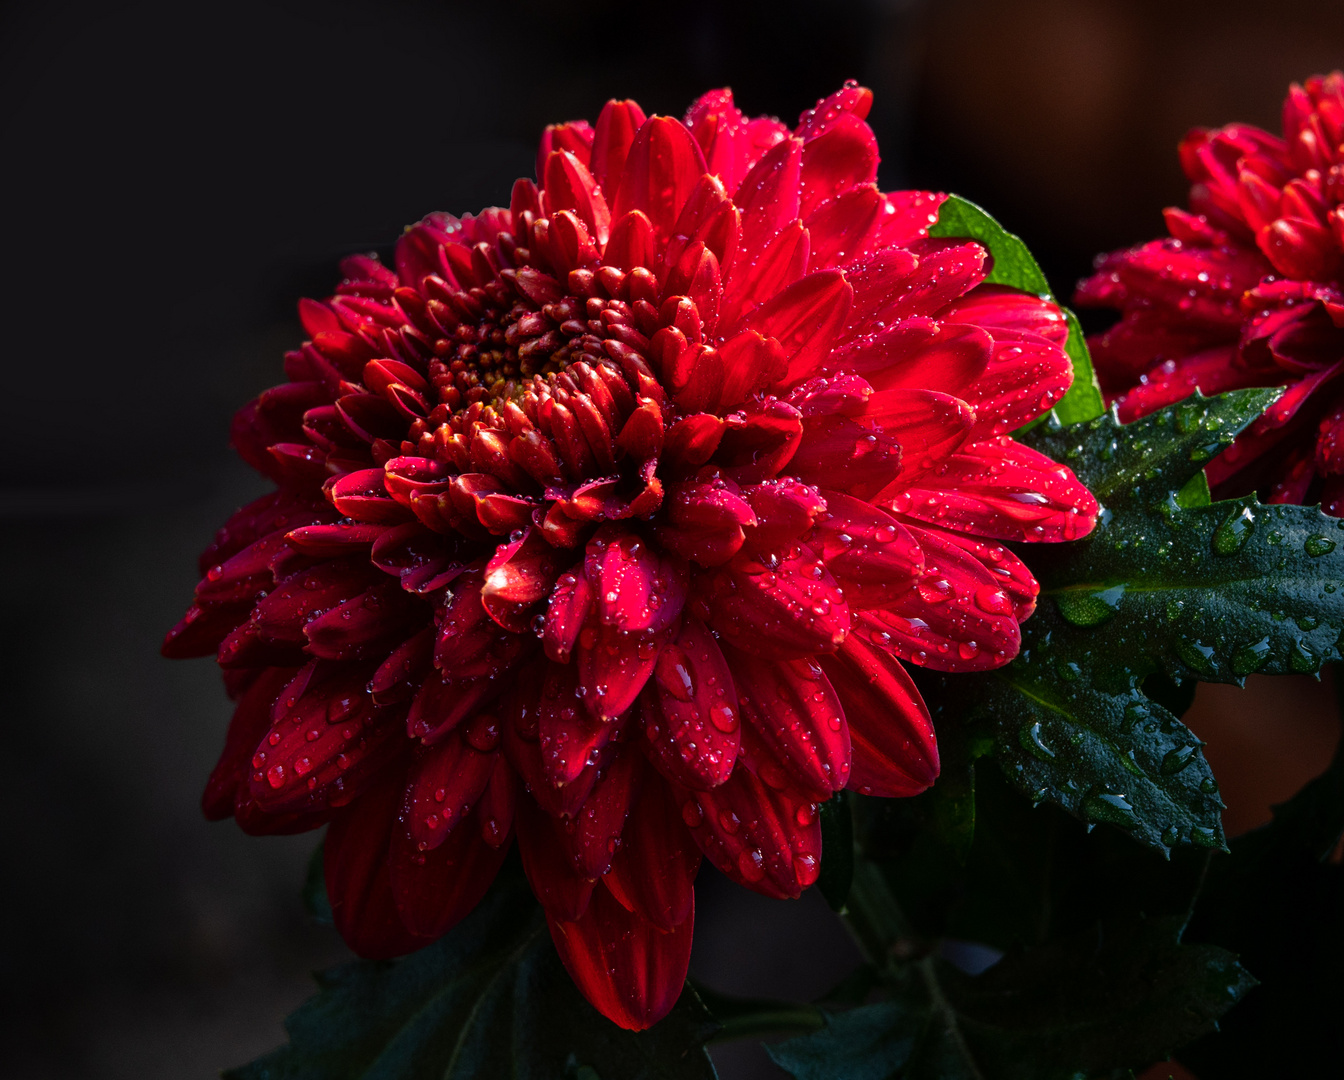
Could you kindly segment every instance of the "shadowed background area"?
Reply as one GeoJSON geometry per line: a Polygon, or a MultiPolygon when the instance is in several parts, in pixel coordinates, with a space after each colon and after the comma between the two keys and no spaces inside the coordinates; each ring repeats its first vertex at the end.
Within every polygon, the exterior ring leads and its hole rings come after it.
{"type": "MultiPolygon", "coordinates": [[[[633,96],[649,111],[679,115],[699,91],[730,83],[745,111],[792,117],[851,76],[873,87],[884,184],[959,190],[1027,239],[1065,296],[1096,253],[1158,233],[1161,207],[1185,196],[1173,147],[1188,126],[1242,119],[1274,128],[1287,81],[1344,64],[1344,7],[1333,0],[1011,0],[789,0],[630,5],[616,2],[240,2],[218,6],[11,2],[0,15],[0,144],[3,148],[4,425],[0,425],[0,584],[5,600],[0,862],[6,867],[7,934],[0,961],[6,1072],[17,1080],[207,1078],[278,1043],[281,1017],[310,992],[307,972],[346,955],[332,933],[308,925],[296,896],[313,837],[255,840],[200,819],[196,803],[230,713],[211,661],[161,662],[157,643],[190,599],[196,555],[230,511],[266,489],[226,448],[230,412],[281,376],[281,352],[301,341],[294,300],[331,291],[341,254],[391,246],[402,227],[434,209],[464,212],[506,200],[513,178],[531,172],[536,139],[546,121],[595,116],[607,97],[633,96]]],[[[804,997],[818,995],[856,963],[857,951],[815,894],[785,905],[731,888],[704,872],[693,971],[724,991],[804,997]]],[[[1231,761],[1223,790],[1246,826],[1322,767],[1336,734],[1313,683],[1302,683],[1273,737],[1256,730],[1238,690],[1201,700],[1199,732],[1231,761]]],[[[715,1049],[725,1077],[781,1076],[753,1046],[715,1049]]]]}

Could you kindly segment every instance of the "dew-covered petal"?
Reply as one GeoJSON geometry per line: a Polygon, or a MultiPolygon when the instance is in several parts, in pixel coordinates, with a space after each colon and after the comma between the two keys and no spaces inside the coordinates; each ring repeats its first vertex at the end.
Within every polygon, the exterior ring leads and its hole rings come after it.
{"type": "Polygon", "coordinates": [[[836,654],[818,659],[843,707],[852,744],[852,766],[848,786],[864,794],[885,797],[908,797],[927,789],[939,774],[939,759],[936,739],[927,707],[902,664],[891,653],[872,644],[857,630],[836,654]]]}
{"type": "Polygon", "coordinates": [[[734,652],[732,666],[744,718],[790,774],[794,785],[822,802],[847,785],[850,772],[850,741],[844,711],[826,676],[815,660],[772,661],[734,652]]]}
{"type": "Polygon", "coordinates": [[[816,806],[810,797],[793,790],[773,789],[744,766],[739,766],[727,782],[711,791],[696,792],[673,785],[674,794],[683,804],[683,816],[695,841],[714,866],[737,883],[769,897],[794,898],[816,881],[820,869],[821,833],[816,806]]]}
{"type": "Polygon", "coordinates": [[[1098,510],[1095,498],[1076,478],[1070,469],[1006,437],[968,443],[915,483],[896,496],[892,505],[905,516],[958,531],[1001,540],[1041,542],[1056,542],[1079,539],[1092,530],[1098,510]]]}
{"type": "Polygon", "coordinates": [[[839,586],[815,552],[802,544],[788,553],[758,558],[742,552],[726,566],[702,573],[697,582],[694,609],[722,639],[745,652],[774,659],[793,659],[835,650],[844,639],[850,624],[850,613],[839,586]]]}
{"type": "Polygon", "coordinates": [[[642,699],[643,728],[653,763],[667,776],[693,789],[708,789],[725,781],[732,772],[739,743],[740,722],[732,672],[715,639],[700,620],[687,615],[676,638],[659,653],[652,679],[642,699]]]}
{"type": "Polygon", "coordinates": [[[617,1025],[630,1030],[645,1030],[670,1012],[681,993],[689,964],[693,927],[693,912],[672,932],[663,931],[641,915],[625,909],[604,886],[597,887],[583,917],[567,922],[547,909],[547,917],[553,942],[568,973],[590,1002],[617,1025]]]}

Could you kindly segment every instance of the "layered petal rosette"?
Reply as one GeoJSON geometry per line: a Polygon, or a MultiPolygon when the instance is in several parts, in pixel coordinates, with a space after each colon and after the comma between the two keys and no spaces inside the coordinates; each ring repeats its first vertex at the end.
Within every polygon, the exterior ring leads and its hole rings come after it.
{"type": "Polygon", "coordinates": [[[327,825],[325,876],[338,928],[361,955],[400,955],[444,933],[482,897],[514,839],[563,961],[588,999],[619,1025],[642,1029],[666,1013],[680,994],[691,946],[695,877],[703,856],[735,881],[772,897],[795,897],[817,879],[822,851],[817,805],[845,787],[880,796],[914,795],[939,773],[934,729],[906,664],[956,672],[994,668],[1013,658],[1038,586],[1005,542],[1071,540],[1092,528],[1097,503],[1067,469],[1007,438],[1062,397],[1071,379],[1061,310],[1035,296],[984,284],[987,254],[977,243],[928,239],[941,196],[879,191],[868,92],[850,83],[788,128],[774,119],[746,119],[725,90],[701,97],[681,123],[613,100],[596,119],[547,129],[533,180],[516,182],[509,207],[460,218],[436,212],[404,233],[391,268],[370,257],[347,258],[335,296],[299,304],[309,340],[286,357],[287,379],[238,413],[233,443],[278,489],[236,513],[205,554],[195,603],[164,645],[168,656],[217,655],[238,708],[204,800],[207,814],[261,834],[327,825]]]}
{"type": "Polygon", "coordinates": [[[1243,123],[1191,132],[1180,146],[1181,163],[1192,184],[1189,211],[1170,207],[1164,212],[1170,236],[1110,255],[1098,261],[1097,272],[1078,287],[1077,304],[1120,309],[1120,322],[1090,342],[1102,386],[1119,407],[1122,421],[1137,418],[1200,390],[1207,395],[1245,387],[1284,386],[1284,395],[1206,469],[1217,492],[1232,496],[1258,489],[1268,502],[1321,502],[1327,513],[1344,517],[1344,346],[1344,74],[1337,72],[1292,86],[1284,105],[1282,138],[1243,123]]]}

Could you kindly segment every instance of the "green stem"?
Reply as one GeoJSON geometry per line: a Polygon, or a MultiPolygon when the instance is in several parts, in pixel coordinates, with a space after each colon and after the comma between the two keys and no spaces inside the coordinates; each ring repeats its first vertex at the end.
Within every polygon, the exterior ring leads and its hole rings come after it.
{"type": "Polygon", "coordinates": [[[887,884],[878,865],[856,853],[853,879],[847,902],[847,924],[869,959],[880,969],[886,969],[893,957],[893,947],[900,941],[914,939],[914,931],[887,884]]]}
{"type": "Polygon", "coordinates": [[[748,1038],[757,1038],[781,1034],[801,1034],[817,1030],[825,1024],[824,1014],[815,1006],[805,1003],[738,997],[721,993],[698,983],[693,983],[694,989],[720,1026],[708,1042],[712,1044],[748,1038]]]}

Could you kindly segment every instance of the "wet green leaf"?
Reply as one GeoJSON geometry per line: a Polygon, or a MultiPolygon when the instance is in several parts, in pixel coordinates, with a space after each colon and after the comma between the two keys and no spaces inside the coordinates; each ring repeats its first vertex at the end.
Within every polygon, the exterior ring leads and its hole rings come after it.
{"type": "Polygon", "coordinates": [[[480,906],[440,941],[396,962],[357,961],[318,976],[319,992],[286,1019],[289,1044],[224,1076],[229,1080],[471,1080],[508,1076],[524,1080],[636,1080],[711,1080],[715,1073],[703,1045],[717,1026],[691,989],[686,991],[670,1015],[646,1033],[626,1032],[599,1015],[575,989],[551,945],[544,919],[519,868],[510,863],[480,906]]]}
{"type": "Polygon", "coordinates": [[[1197,396],[1121,428],[1110,416],[1071,428],[1045,427],[1028,434],[1024,441],[1072,466],[1107,510],[1093,535],[1080,543],[1060,546],[1031,560],[1046,596],[1080,633],[1097,655],[1113,654],[1126,675],[1108,680],[1107,690],[1119,691],[1131,675],[1162,671],[1175,681],[1239,682],[1250,674],[1309,673],[1340,657],[1339,642],[1344,626],[1344,523],[1311,507],[1259,504],[1253,497],[1208,504],[1195,480],[1202,468],[1277,396],[1278,390],[1246,390],[1208,399],[1197,396]]]}
{"type": "Polygon", "coordinates": [[[1052,801],[1090,824],[1106,823],[1124,830],[1141,842],[1163,851],[1179,843],[1221,848],[1224,842],[1220,819],[1222,803],[1199,741],[1171,712],[1145,697],[1127,670],[1111,671],[1116,657],[1092,646],[1085,634],[1046,607],[1024,627],[1023,647],[1015,663],[963,687],[964,675],[947,680],[948,697],[965,721],[990,729],[996,737],[995,758],[1014,785],[1036,801],[1052,801]],[[1097,679],[1098,672],[1108,673],[1112,679],[1097,679]]]}
{"type": "MultiPolygon", "coordinates": [[[[1055,299],[1043,272],[1023,241],[1017,236],[1007,231],[976,203],[951,194],[940,207],[938,220],[928,230],[930,236],[945,238],[971,238],[982,244],[992,256],[992,265],[985,279],[986,283],[1012,286],[1051,300],[1055,299]]],[[[1074,376],[1072,386],[1063,399],[1055,406],[1054,413],[1061,422],[1070,424],[1088,420],[1104,413],[1104,404],[1095,376],[1082,329],[1073,313],[1065,309],[1069,330],[1065,350],[1073,362],[1074,376]]]]}

